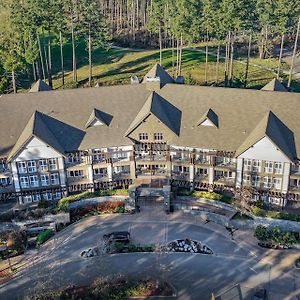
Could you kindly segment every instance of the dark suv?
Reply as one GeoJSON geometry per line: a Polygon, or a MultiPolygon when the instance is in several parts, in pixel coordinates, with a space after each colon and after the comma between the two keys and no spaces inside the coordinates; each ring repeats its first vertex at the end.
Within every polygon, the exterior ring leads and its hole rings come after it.
{"type": "Polygon", "coordinates": [[[130,233],[126,231],[120,231],[116,232],[113,232],[108,234],[104,234],[103,237],[104,240],[109,243],[116,242],[129,243],[130,241],[130,233]]]}

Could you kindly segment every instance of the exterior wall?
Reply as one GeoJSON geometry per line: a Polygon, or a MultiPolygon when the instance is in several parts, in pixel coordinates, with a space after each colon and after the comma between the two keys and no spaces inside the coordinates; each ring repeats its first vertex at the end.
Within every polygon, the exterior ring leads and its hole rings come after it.
{"type": "Polygon", "coordinates": [[[264,137],[263,139],[258,142],[238,157],[243,158],[269,161],[280,162],[289,162],[288,158],[280,151],[268,137],[264,137]]]}
{"type": "Polygon", "coordinates": [[[161,142],[170,141],[174,138],[174,133],[157,118],[152,114],[142,122],[129,136],[131,138],[137,141],[139,141],[139,133],[148,133],[148,140],[143,141],[146,142],[154,142],[154,136],[153,138],[154,133],[163,133],[163,140],[159,141],[155,141],[157,142],[161,142]]]}

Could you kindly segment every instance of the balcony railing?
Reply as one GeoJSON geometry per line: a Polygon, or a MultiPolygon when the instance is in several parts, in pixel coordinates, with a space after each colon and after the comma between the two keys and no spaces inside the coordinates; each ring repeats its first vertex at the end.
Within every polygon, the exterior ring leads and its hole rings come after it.
{"type": "Polygon", "coordinates": [[[236,163],[234,162],[220,162],[216,161],[215,166],[218,167],[223,168],[227,168],[235,170],[236,168],[236,163]]]}
{"type": "Polygon", "coordinates": [[[170,176],[170,174],[167,170],[161,169],[152,170],[150,169],[139,169],[141,170],[137,170],[136,173],[137,176],[170,176]]]}
{"type": "Polygon", "coordinates": [[[172,171],[172,177],[175,179],[184,180],[188,180],[190,179],[190,175],[189,172],[188,172],[172,171]]]}
{"type": "Polygon", "coordinates": [[[113,174],[113,178],[114,180],[123,179],[128,179],[130,176],[130,172],[122,172],[120,173],[115,173],[113,174]]]}
{"type": "Polygon", "coordinates": [[[198,174],[196,173],[194,177],[194,180],[199,181],[208,181],[208,174],[198,174]]]}
{"type": "Polygon", "coordinates": [[[190,158],[189,157],[173,156],[172,157],[172,161],[178,163],[188,163],[190,162],[190,158]]]}
{"type": "Polygon", "coordinates": [[[298,176],[300,176],[300,166],[293,166],[291,169],[291,175],[298,176]]]}
{"type": "Polygon", "coordinates": [[[289,189],[290,192],[296,192],[300,193],[300,185],[298,186],[290,186],[289,189]]]}
{"type": "Polygon", "coordinates": [[[83,181],[87,181],[88,178],[87,175],[83,175],[81,176],[71,177],[67,177],[67,179],[68,183],[73,183],[83,181]]]}
{"type": "Polygon", "coordinates": [[[227,186],[234,186],[235,184],[235,179],[233,178],[225,177],[221,176],[223,177],[215,177],[214,179],[214,183],[219,184],[223,184],[227,186]]]}
{"type": "Polygon", "coordinates": [[[195,159],[195,164],[202,165],[210,165],[210,164],[209,160],[205,159],[195,159]]]}

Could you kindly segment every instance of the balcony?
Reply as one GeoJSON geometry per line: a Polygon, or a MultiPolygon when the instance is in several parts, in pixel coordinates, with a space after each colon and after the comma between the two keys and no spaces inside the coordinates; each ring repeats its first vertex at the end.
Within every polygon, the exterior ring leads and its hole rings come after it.
{"type": "Polygon", "coordinates": [[[190,162],[190,158],[188,157],[177,156],[173,156],[171,157],[173,162],[176,163],[182,163],[189,164],[190,162]]]}
{"type": "Polygon", "coordinates": [[[226,169],[232,170],[236,170],[236,163],[234,162],[220,162],[216,161],[215,166],[215,168],[226,169]]]}
{"type": "Polygon", "coordinates": [[[196,173],[194,177],[194,180],[197,181],[209,181],[208,174],[198,174],[196,173]]]}
{"type": "Polygon", "coordinates": [[[119,173],[113,173],[113,180],[117,180],[128,179],[130,178],[130,172],[121,172],[119,173]]]}
{"type": "Polygon", "coordinates": [[[170,174],[167,170],[163,169],[148,169],[142,168],[144,169],[139,169],[136,171],[136,175],[139,176],[170,176],[170,174]]]}
{"type": "Polygon", "coordinates": [[[173,179],[179,180],[183,180],[188,181],[190,180],[190,176],[189,172],[188,172],[172,171],[172,175],[173,179]]]}
{"type": "Polygon", "coordinates": [[[291,171],[291,176],[294,176],[298,177],[299,176],[300,178],[300,166],[292,166],[291,171]]]}
{"type": "Polygon", "coordinates": [[[226,177],[220,176],[222,177],[215,177],[214,179],[214,183],[217,184],[221,184],[227,186],[235,186],[235,178],[226,177]]]}
{"type": "Polygon", "coordinates": [[[300,193],[300,185],[296,186],[290,186],[289,188],[289,192],[296,193],[300,193]]]}
{"type": "Polygon", "coordinates": [[[99,174],[95,175],[94,173],[93,177],[94,181],[100,182],[103,181],[109,181],[108,174],[106,173],[104,174],[99,174]]]}
{"type": "Polygon", "coordinates": [[[87,182],[89,181],[87,175],[83,175],[81,176],[71,177],[67,177],[67,182],[70,183],[76,183],[87,182]]]}
{"type": "Polygon", "coordinates": [[[152,159],[152,155],[148,154],[146,155],[140,155],[136,156],[136,161],[151,161],[152,159]]]}
{"type": "Polygon", "coordinates": [[[195,159],[195,165],[205,165],[206,166],[211,165],[209,160],[207,159],[203,159],[197,158],[199,159],[195,159]]]}

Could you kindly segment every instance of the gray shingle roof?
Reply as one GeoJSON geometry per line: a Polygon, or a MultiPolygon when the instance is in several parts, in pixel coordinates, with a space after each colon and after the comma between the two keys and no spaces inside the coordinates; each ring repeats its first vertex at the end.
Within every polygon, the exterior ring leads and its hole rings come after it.
{"type": "Polygon", "coordinates": [[[33,87],[29,90],[29,94],[30,93],[45,91],[50,91],[52,90],[50,86],[40,79],[32,86],[33,87]]]}
{"type": "Polygon", "coordinates": [[[262,139],[262,138],[267,137],[292,161],[297,157],[295,146],[294,134],[272,111],[269,111],[262,119],[245,140],[240,147],[236,150],[236,156],[238,156],[247,150],[253,145],[262,139]]]}
{"type": "Polygon", "coordinates": [[[173,105],[159,95],[155,92],[152,93],[148,98],[142,108],[136,116],[126,132],[124,136],[127,136],[145,120],[150,114],[153,114],[164,124],[178,136],[179,136],[180,132],[181,118],[181,111],[179,110],[173,105]]]}
{"type": "MultiPolygon", "coordinates": [[[[31,131],[25,128],[28,122],[36,110],[40,112],[42,123],[54,136],[57,142],[65,152],[95,148],[126,145],[131,144],[131,140],[126,137],[126,133],[132,124],[136,124],[145,113],[150,111],[156,114],[163,123],[177,133],[170,142],[176,145],[228,151],[237,151],[267,114],[271,111],[275,116],[270,117],[268,128],[268,136],[290,157],[300,153],[300,94],[292,93],[269,93],[262,91],[238,89],[168,84],[154,94],[147,90],[144,84],[52,91],[45,93],[31,93],[11,95],[3,95],[0,99],[0,157],[7,157],[16,144],[20,146],[26,139],[31,131]],[[95,108],[100,108],[101,111],[113,116],[108,126],[95,126],[86,128],[86,124],[95,108]],[[218,129],[208,126],[197,126],[200,116],[206,115],[210,108],[218,117],[218,129]],[[279,130],[280,134],[274,134],[279,130]]],[[[47,143],[51,140],[48,132],[47,143]]],[[[38,135],[45,138],[42,131],[38,135]]]]}
{"type": "Polygon", "coordinates": [[[174,79],[168,74],[160,64],[155,64],[146,75],[145,75],[143,80],[142,83],[146,83],[147,82],[147,78],[154,78],[158,77],[160,78],[160,82],[162,86],[169,83],[174,83],[174,79]]]}
{"type": "Polygon", "coordinates": [[[261,90],[266,91],[274,91],[283,92],[287,92],[287,90],[281,82],[275,78],[273,79],[262,88],[261,90]]]}

